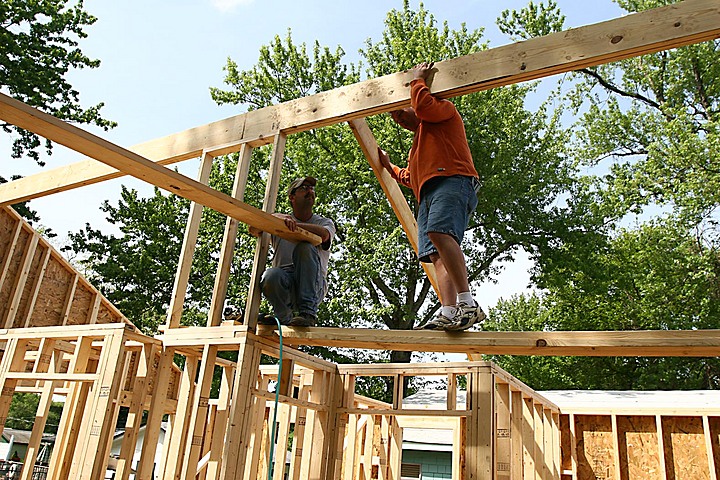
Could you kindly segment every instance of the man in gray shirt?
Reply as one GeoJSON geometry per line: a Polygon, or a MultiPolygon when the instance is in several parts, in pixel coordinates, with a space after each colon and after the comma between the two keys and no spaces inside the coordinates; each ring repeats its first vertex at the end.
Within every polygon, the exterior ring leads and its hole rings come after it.
{"type": "MultiPolygon", "coordinates": [[[[295,243],[273,235],[271,240],[274,252],[272,267],[265,271],[260,284],[264,295],[273,307],[274,315],[282,325],[293,326],[315,326],[317,321],[317,309],[327,290],[327,270],[331,244],[335,234],[335,227],[332,220],[312,213],[316,197],[315,192],[316,178],[307,176],[298,178],[290,183],[287,193],[292,209],[292,214],[275,213],[273,215],[284,220],[287,227],[293,232],[299,227],[321,237],[322,243],[316,246],[306,242],[295,243]]],[[[271,317],[261,315],[257,323],[275,325],[275,320],[271,317]]],[[[262,232],[250,226],[249,232],[257,237],[262,232]]]]}

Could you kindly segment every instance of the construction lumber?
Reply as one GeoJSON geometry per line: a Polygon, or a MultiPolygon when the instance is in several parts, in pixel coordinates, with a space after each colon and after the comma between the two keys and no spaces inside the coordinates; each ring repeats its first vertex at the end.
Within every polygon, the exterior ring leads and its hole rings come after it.
{"type": "MultiPolygon", "coordinates": [[[[718,38],[720,34],[720,8],[716,0],[686,0],[678,3],[599,23],[507,45],[436,63],[437,71],[432,82],[432,91],[443,99],[535,79],[718,38]]],[[[409,105],[409,72],[400,72],[237,115],[134,146],[131,151],[165,165],[200,156],[204,149],[215,156],[240,150],[241,143],[264,144],[278,131],[291,134],[388,111],[409,105]]],[[[118,177],[122,174],[108,167],[85,161],[21,179],[0,186],[0,204],[9,204],[118,177]]]]}
{"type": "MultiPolygon", "coordinates": [[[[282,220],[210,187],[90,133],[47,114],[4,94],[0,94],[0,118],[12,124],[42,136],[167,191],[210,208],[267,232],[294,241],[307,241],[316,245],[321,242],[318,236],[299,228],[292,233],[282,220]]],[[[35,184],[35,190],[49,189],[50,193],[63,190],[54,185],[56,179],[47,176],[45,182],[35,184]]]]}
{"type": "MultiPolygon", "coordinates": [[[[720,330],[668,331],[601,331],[509,332],[470,332],[402,331],[390,330],[326,328],[321,327],[305,328],[283,327],[283,344],[295,346],[301,345],[389,350],[484,354],[563,356],[655,356],[715,357],[720,355],[720,330]]],[[[258,333],[269,338],[275,337],[274,326],[260,326],[258,333]]]]}

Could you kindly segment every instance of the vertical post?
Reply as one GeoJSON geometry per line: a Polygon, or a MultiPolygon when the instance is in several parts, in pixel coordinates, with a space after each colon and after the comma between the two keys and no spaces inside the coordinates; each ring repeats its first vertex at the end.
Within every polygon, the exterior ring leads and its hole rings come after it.
{"type": "MultiPolygon", "coordinates": [[[[270,242],[270,235],[264,232],[257,240],[252,272],[245,313],[244,323],[253,331],[256,326],[261,298],[260,291],[260,280],[265,269],[270,242]]],[[[282,164],[286,140],[286,134],[279,133],[275,136],[263,204],[263,211],[270,213],[274,212],[276,208],[282,164]]]]}
{"type": "Polygon", "coordinates": [[[194,398],[196,390],[195,380],[199,361],[197,357],[188,355],[186,358],[184,368],[182,372],[179,394],[179,400],[175,414],[172,429],[172,435],[165,437],[166,441],[167,457],[175,460],[167,463],[162,478],[165,480],[174,480],[180,477],[182,468],[185,464],[185,445],[191,432],[188,431],[188,425],[192,412],[192,399],[194,398]]]}
{"type": "Polygon", "coordinates": [[[181,475],[181,480],[195,479],[198,464],[201,454],[204,434],[208,411],[209,400],[218,349],[217,345],[204,345],[200,370],[194,394],[187,399],[192,398],[192,403],[188,409],[189,413],[187,429],[189,441],[185,445],[185,458],[181,475]]]}
{"type": "MultiPolygon", "coordinates": [[[[215,326],[220,324],[222,316],[222,310],[226,298],[228,282],[237,235],[239,222],[231,217],[226,217],[226,221],[219,260],[207,322],[207,326],[215,326]]],[[[243,202],[253,148],[247,144],[243,144],[241,148],[231,196],[243,202]]]]}
{"type": "Polygon", "coordinates": [[[510,434],[511,446],[511,467],[510,476],[512,480],[523,480],[523,400],[521,391],[511,391],[511,430],[510,434]]]}
{"type": "Polygon", "coordinates": [[[141,351],[136,352],[137,359],[136,362],[137,366],[135,378],[133,383],[128,414],[125,426],[125,433],[119,456],[116,472],[116,478],[119,480],[128,480],[132,467],[132,463],[139,431],[146,395],[148,378],[157,348],[155,344],[143,344],[141,351]]]}
{"type": "Polygon", "coordinates": [[[243,337],[240,343],[233,390],[233,395],[229,412],[229,422],[224,452],[220,478],[242,478],[246,465],[253,418],[249,414],[253,399],[252,390],[256,384],[261,352],[249,338],[243,337]]]}
{"type": "Polygon", "coordinates": [[[207,472],[206,476],[207,480],[218,480],[220,472],[220,464],[222,460],[222,452],[227,429],[228,411],[231,399],[231,388],[232,380],[235,374],[235,368],[230,366],[225,366],[223,369],[223,375],[220,388],[217,411],[210,449],[210,456],[207,468],[207,472]]]}
{"type": "MultiPolygon", "coordinates": [[[[89,391],[89,384],[82,382],[72,382],[67,395],[55,442],[48,470],[48,478],[52,480],[64,480],[68,478],[73,456],[76,446],[89,391]]],[[[92,337],[79,336],[76,342],[74,353],[68,371],[70,373],[82,373],[88,370],[92,348],[92,337]]]]}
{"type": "MultiPolygon", "coordinates": [[[[193,256],[196,246],[201,218],[202,217],[203,205],[191,201],[191,203],[182,246],[181,250],[168,312],[166,328],[177,328],[180,324],[186,294],[188,285],[193,256]]],[[[208,152],[203,152],[198,174],[198,182],[206,184],[208,183],[212,167],[213,158],[208,152]]]]}
{"type": "Polygon", "coordinates": [[[497,432],[496,438],[497,446],[497,451],[496,474],[498,479],[507,480],[510,475],[510,468],[512,448],[511,439],[511,420],[510,385],[506,383],[500,383],[496,385],[496,404],[497,408],[496,412],[497,432]]]}
{"type": "MultiPolygon", "coordinates": [[[[166,412],[166,403],[168,396],[168,386],[173,370],[174,349],[163,347],[160,351],[158,366],[154,376],[152,396],[148,413],[144,440],[139,464],[137,470],[137,479],[151,479],[152,475],[156,450],[159,440],[162,420],[166,412]]],[[[164,454],[167,458],[169,435],[165,436],[164,454]]]]}

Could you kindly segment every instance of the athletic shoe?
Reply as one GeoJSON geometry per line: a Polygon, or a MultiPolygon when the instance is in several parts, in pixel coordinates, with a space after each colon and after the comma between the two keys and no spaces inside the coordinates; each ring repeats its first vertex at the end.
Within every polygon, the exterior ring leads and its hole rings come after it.
{"type": "Polygon", "coordinates": [[[307,313],[300,313],[300,314],[292,318],[287,325],[295,327],[312,327],[316,326],[317,320],[315,316],[311,314],[307,313]]]}
{"type": "Polygon", "coordinates": [[[451,323],[451,324],[444,328],[449,331],[460,331],[469,329],[475,324],[480,324],[485,320],[486,316],[482,309],[479,305],[469,305],[465,303],[458,303],[458,310],[451,323]]]}
{"type": "Polygon", "coordinates": [[[425,324],[414,327],[415,330],[445,330],[448,326],[452,326],[454,324],[454,320],[445,316],[442,313],[438,312],[435,316],[426,322],[425,324]]]}

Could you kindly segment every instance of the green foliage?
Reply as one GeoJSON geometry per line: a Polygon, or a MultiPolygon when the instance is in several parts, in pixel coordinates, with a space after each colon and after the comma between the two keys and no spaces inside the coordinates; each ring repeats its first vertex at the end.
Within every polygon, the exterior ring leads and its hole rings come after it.
{"type": "MultiPolygon", "coordinates": [[[[33,426],[36,421],[37,408],[40,400],[40,396],[35,394],[27,393],[15,393],[12,398],[5,425],[6,427],[26,431],[32,430],[33,426]]],[[[46,420],[45,432],[50,433],[56,433],[62,412],[63,403],[53,402],[46,420]]]]}
{"type": "MultiPolygon", "coordinates": [[[[579,118],[574,133],[572,157],[590,173],[579,180],[567,201],[592,225],[604,226],[570,237],[553,251],[536,259],[535,280],[544,291],[542,297],[517,297],[497,305],[486,328],[505,330],[571,330],[697,329],[716,328],[720,294],[717,218],[719,170],[716,166],[718,85],[718,41],[705,43],[630,59],[581,71],[566,99],[571,112],[579,118]]],[[[535,388],[667,389],[672,388],[719,388],[720,365],[715,359],[494,357],[500,364],[535,388]]],[[[548,17],[548,10],[532,6],[520,12],[504,13],[504,32],[525,38],[556,30],[559,10],[548,17]]],[[[632,12],[672,3],[653,1],[619,1],[620,6],[632,12]]]]}
{"type": "MultiPolygon", "coordinates": [[[[0,84],[14,97],[66,121],[81,123],[91,123],[106,129],[114,127],[115,123],[99,116],[103,103],[87,108],[80,107],[78,93],[67,80],[66,76],[71,69],[97,68],[101,62],[85,56],[78,47],[80,40],[86,37],[85,28],[95,23],[96,18],[84,11],[82,0],[70,3],[66,0],[39,0],[35,1],[7,1],[0,3],[0,84]]],[[[37,135],[3,123],[3,131],[8,132],[15,131],[18,136],[13,142],[12,157],[17,158],[26,155],[42,165],[38,150],[41,146],[41,139],[37,135]]],[[[51,149],[51,143],[45,140],[45,147],[49,155],[51,149]]]]}
{"type": "Polygon", "coordinates": [[[547,6],[541,1],[538,5],[531,1],[529,5],[520,11],[512,10],[507,10],[503,11],[497,21],[497,25],[502,32],[507,35],[514,41],[526,40],[530,38],[538,37],[561,31],[563,28],[565,17],[561,13],[555,1],[549,0],[547,6]]]}

